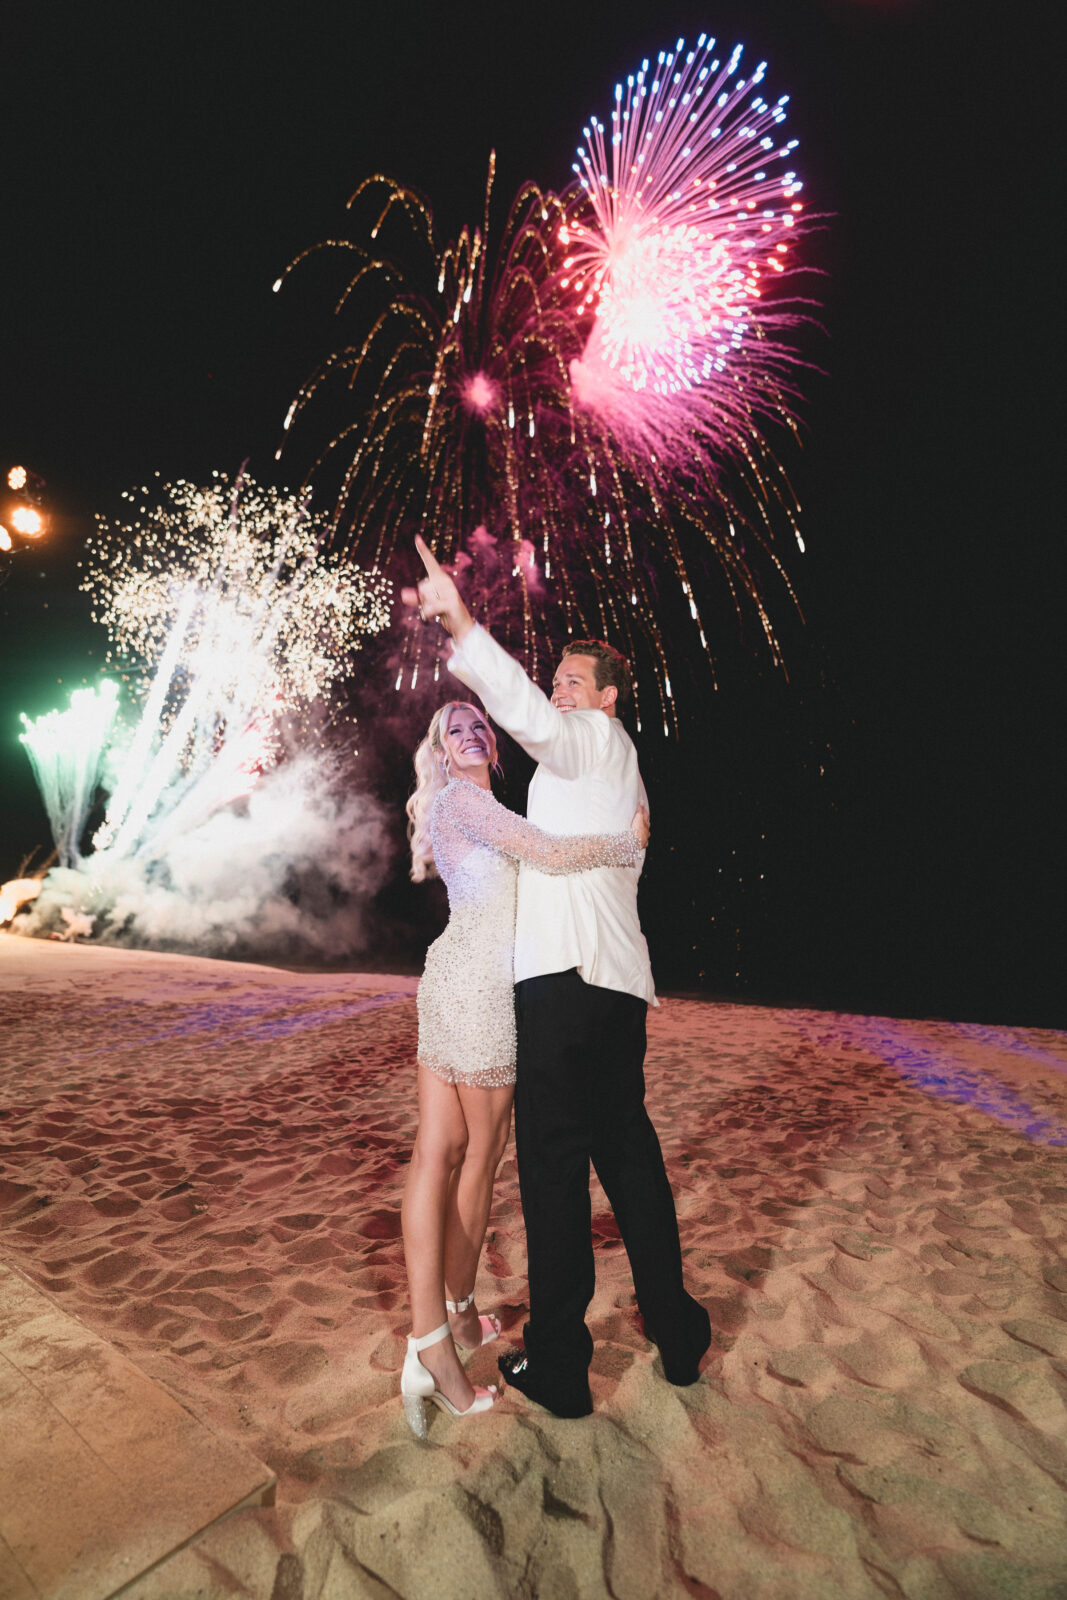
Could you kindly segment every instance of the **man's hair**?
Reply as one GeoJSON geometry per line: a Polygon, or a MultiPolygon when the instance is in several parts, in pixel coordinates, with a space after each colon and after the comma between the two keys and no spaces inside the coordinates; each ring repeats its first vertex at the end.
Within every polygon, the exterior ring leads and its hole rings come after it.
{"type": "Polygon", "coordinates": [[[628,660],[616,649],[603,641],[593,640],[581,640],[568,643],[563,650],[563,658],[576,654],[591,658],[594,663],[594,682],[598,692],[611,685],[617,689],[617,708],[621,711],[628,701],[632,686],[632,674],[628,660]]]}

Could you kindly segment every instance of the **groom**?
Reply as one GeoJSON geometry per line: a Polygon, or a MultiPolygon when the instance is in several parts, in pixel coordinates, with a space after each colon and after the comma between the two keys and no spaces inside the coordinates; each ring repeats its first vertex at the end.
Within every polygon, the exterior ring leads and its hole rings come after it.
{"type": "MultiPolygon", "coordinates": [[[[676,1215],[656,1133],[643,1105],[646,1006],[657,1003],[637,910],[638,869],[603,868],[565,877],[519,868],[515,961],[518,1044],[515,1122],[520,1189],[528,1246],[530,1317],[524,1328],[525,1347],[500,1357],[500,1369],[507,1382],[560,1417],[582,1417],[593,1410],[587,1373],[594,1346],[584,1319],[595,1288],[589,1185],[590,1159],[610,1202],[626,1247],[647,1336],[658,1344],[666,1377],[676,1385],[695,1383],[711,1335],[708,1313],[685,1291],[676,1215]]],[[[556,834],[624,831],[645,795],[633,744],[617,718],[631,688],[628,662],[610,646],[591,640],[569,645],[553,679],[551,702],[530,681],[521,667],[472,619],[455,585],[420,539],[415,540],[428,576],[403,598],[446,626],[455,641],[449,669],[480,696],[488,711],[539,763],[529,788],[528,817],[541,828],[556,834]]]]}

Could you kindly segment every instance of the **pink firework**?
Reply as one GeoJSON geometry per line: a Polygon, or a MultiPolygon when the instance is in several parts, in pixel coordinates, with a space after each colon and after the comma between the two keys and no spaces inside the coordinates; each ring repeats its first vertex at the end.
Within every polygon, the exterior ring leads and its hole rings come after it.
{"type": "MultiPolygon", "coordinates": [[[[524,184],[498,232],[489,233],[492,160],[483,221],[442,246],[429,207],[400,184],[379,176],[361,183],[350,204],[375,218],[366,243],[333,239],[351,266],[335,306],[354,327],[302,386],[284,423],[287,430],[319,394],[337,414],[309,477],[332,484],[334,536],[376,571],[410,561],[410,534],[420,530],[440,559],[457,564],[473,609],[537,671],[538,658],[567,636],[611,637],[641,663],[643,705],[657,705],[665,731],[676,721],[669,656],[714,655],[719,607],[753,607],[775,662],[782,660],[771,614],[775,592],[793,594],[776,538],[783,520],[801,544],[792,491],[767,438],[769,421],[795,426],[793,374],[801,363],[787,335],[804,317],[790,248],[802,230],[801,187],[784,134],[785,98],[771,104],[762,96],[763,64],[747,80],[740,75],[740,47],[721,62],[704,35],[695,50],[666,52],[617,88],[610,130],[596,120],[586,129],[573,184],[563,196],[524,184]]],[[[413,621],[405,634],[395,685],[440,679],[435,635],[413,621]]]]}
{"type": "Polygon", "coordinates": [[[705,35],[686,53],[683,40],[616,87],[610,130],[593,118],[574,167],[580,186],[560,237],[567,252],[562,285],[594,319],[584,352],[570,367],[575,401],[601,418],[627,449],[680,466],[695,447],[705,461],[735,454],[739,435],[750,436],[754,415],[788,414],[789,368],[797,362],[782,333],[800,319],[793,300],[780,292],[801,219],[800,182],[790,163],[797,141],[783,138],[787,95],[772,103],[762,93],[766,62],[747,78],[739,72],[741,45],[722,61],[705,35]]]}

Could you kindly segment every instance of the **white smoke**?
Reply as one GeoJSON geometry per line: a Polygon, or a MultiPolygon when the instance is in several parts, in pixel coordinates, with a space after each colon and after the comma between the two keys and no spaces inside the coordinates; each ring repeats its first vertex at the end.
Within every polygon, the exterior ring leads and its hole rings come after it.
{"type": "Polygon", "coordinates": [[[343,791],[343,769],[324,753],[304,751],[265,774],[247,798],[213,814],[194,828],[176,836],[151,860],[99,850],[74,867],[51,870],[32,909],[18,918],[12,930],[36,937],[63,931],[63,908],[93,916],[93,941],[146,948],[193,949],[205,954],[341,958],[360,952],[370,935],[368,903],[389,872],[390,843],[381,808],[372,797],[343,791]]]}

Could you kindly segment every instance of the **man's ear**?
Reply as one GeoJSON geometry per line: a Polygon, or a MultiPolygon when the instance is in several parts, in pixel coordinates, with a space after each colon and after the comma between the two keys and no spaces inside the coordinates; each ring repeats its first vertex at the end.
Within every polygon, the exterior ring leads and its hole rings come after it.
{"type": "Polygon", "coordinates": [[[608,685],[601,693],[601,709],[605,709],[609,706],[615,705],[618,697],[618,688],[614,685],[608,685]]]}

